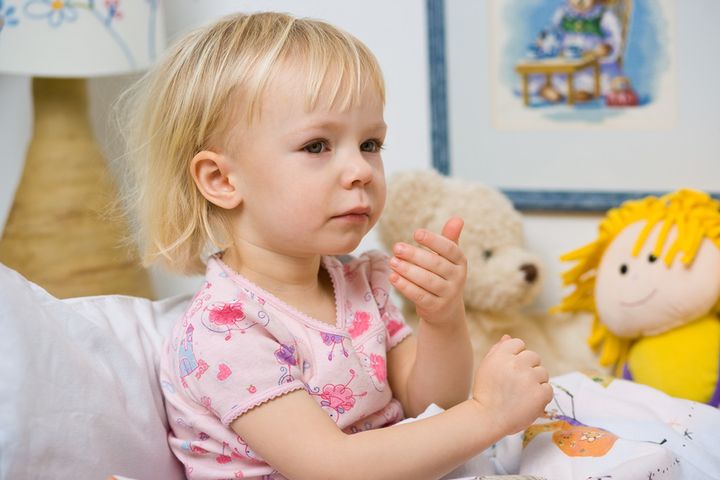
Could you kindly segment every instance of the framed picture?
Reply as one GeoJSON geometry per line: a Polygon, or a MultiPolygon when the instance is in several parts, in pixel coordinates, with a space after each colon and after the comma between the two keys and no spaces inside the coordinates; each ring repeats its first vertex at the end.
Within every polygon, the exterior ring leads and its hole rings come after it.
{"type": "Polygon", "coordinates": [[[660,194],[680,188],[694,188],[716,194],[720,191],[720,93],[720,58],[717,54],[713,18],[720,18],[720,2],[677,2],[673,0],[461,0],[427,0],[430,67],[433,164],[439,171],[501,187],[520,210],[604,211],[628,199],[660,194]]]}

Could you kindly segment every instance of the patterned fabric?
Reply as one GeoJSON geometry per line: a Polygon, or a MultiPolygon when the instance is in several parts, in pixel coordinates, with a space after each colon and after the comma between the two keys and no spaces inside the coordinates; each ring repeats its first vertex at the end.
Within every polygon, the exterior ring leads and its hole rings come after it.
{"type": "Polygon", "coordinates": [[[403,418],[402,406],[393,397],[387,382],[386,352],[412,332],[389,297],[387,257],[378,252],[370,252],[344,263],[334,257],[323,257],[323,264],[333,282],[337,315],[336,324],[332,325],[307,316],[234,272],[217,255],[208,262],[205,282],[176,326],[164,347],[160,374],[171,431],[169,442],[172,450],[185,465],[188,478],[196,479],[261,477],[282,478],[228,427],[236,418],[254,407],[293,390],[305,389],[345,433],[350,433],[392,425],[403,418]]]}

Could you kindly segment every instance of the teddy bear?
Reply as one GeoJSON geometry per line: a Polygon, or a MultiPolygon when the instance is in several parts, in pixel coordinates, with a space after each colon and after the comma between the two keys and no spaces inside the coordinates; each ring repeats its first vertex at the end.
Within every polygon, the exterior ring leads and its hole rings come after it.
{"type": "Polygon", "coordinates": [[[558,310],[568,312],[585,311],[594,314],[594,322],[588,342],[600,351],[600,362],[613,368],[618,376],[654,387],[675,396],[720,407],[720,202],[703,191],[680,189],[660,197],[652,196],[628,201],[608,212],[598,226],[598,239],[561,257],[575,265],[564,274],[564,284],[575,287],[560,303],[558,310]]]}
{"type": "MultiPolygon", "coordinates": [[[[447,219],[454,215],[462,216],[464,224],[459,243],[469,264],[464,294],[467,321],[476,362],[483,358],[492,345],[505,334],[522,338],[529,348],[538,352],[550,374],[555,375],[575,370],[597,369],[598,365],[590,348],[583,343],[590,330],[591,317],[586,315],[550,314],[541,311],[531,312],[525,309],[538,297],[546,270],[539,256],[525,247],[522,217],[505,195],[496,189],[479,183],[442,176],[434,170],[402,171],[390,179],[385,211],[378,225],[378,235],[386,251],[392,251],[392,246],[399,241],[412,242],[414,230],[421,228],[439,232],[447,219]]],[[[413,303],[402,298],[403,313],[411,326],[416,327],[418,322],[413,303]]]]}

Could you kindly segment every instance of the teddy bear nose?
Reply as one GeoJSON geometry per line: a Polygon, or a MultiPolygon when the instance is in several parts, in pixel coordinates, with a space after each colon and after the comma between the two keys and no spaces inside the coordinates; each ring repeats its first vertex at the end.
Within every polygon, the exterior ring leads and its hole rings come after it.
{"type": "Polygon", "coordinates": [[[538,270],[536,266],[532,264],[524,264],[520,266],[520,270],[524,272],[525,278],[526,283],[533,283],[537,279],[538,275],[538,270]]]}

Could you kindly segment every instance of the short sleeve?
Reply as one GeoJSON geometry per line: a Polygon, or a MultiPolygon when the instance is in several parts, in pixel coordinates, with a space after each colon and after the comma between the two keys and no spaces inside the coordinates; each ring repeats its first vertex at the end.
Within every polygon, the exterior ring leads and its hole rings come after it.
{"type": "Polygon", "coordinates": [[[267,329],[268,320],[263,310],[259,310],[260,314],[244,311],[239,303],[215,303],[198,313],[189,324],[180,340],[177,351],[178,358],[177,369],[181,384],[193,400],[216,414],[222,423],[227,426],[236,418],[256,406],[283,394],[306,387],[301,380],[297,345],[293,340],[281,341],[267,329]]]}
{"type": "Polygon", "coordinates": [[[386,339],[386,346],[388,351],[398,344],[412,333],[412,329],[406,322],[401,312],[394,303],[391,297],[392,287],[389,281],[390,270],[388,262],[389,258],[387,255],[377,250],[372,250],[362,255],[368,257],[370,265],[369,272],[369,282],[371,290],[387,332],[386,339]]]}

